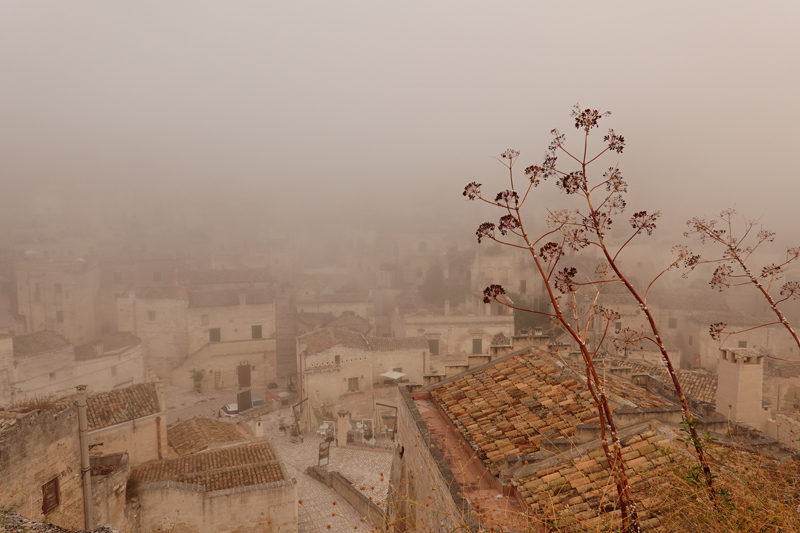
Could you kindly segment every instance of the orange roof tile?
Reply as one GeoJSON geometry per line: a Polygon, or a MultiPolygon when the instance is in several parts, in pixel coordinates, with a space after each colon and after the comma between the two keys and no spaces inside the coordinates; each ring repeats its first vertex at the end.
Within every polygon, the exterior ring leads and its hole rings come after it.
{"type": "Polygon", "coordinates": [[[267,442],[263,441],[255,444],[249,444],[190,455],[176,459],[156,461],[132,468],[130,479],[135,482],[144,483],[171,480],[186,483],[203,485],[207,491],[212,491],[280,481],[286,479],[279,463],[267,442]]]}

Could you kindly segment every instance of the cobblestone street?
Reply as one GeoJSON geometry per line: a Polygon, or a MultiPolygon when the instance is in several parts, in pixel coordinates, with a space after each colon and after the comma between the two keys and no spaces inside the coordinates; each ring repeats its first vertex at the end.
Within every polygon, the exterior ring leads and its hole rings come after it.
{"type": "MultiPolygon", "coordinates": [[[[291,419],[289,407],[264,416],[264,436],[270,437],[270,444],[285,464],[290,475],[297,480],[298,499],[303,501],[298,511],[299,533],[328,532],[370,531],[370,523],[360,521],[363,517],[334,490],[306,475],[304,470],[318,463],[318,447],[322,439],[314,433],[305,436],[303,443],[297,444],[292,442],[278,430],[278,418],[291,419]]],[[[389,473],[393,454],[386,451],[377,451],[344,449],[332,446],[330,450],[330,461],[326,470],[339,472],[379,506],[384,507],[388,488],[389,473]]],[[[195,416],[208,416],[215,417],[222,404],[236,401],[235,393],[228,391],[218,391],[198,393],[166,385],[165,392],[168,408],[167,421],[170,425],[180,420],[185,420],[195,416]]],[[[259,397],[263,396],[263,391],[254,389],[253,393],[259,397]]]]}
{"type": "MultiPolygon", "coordinates": [[[[270,436],[272,446],[286,465],[288,470],[297,480],[298,497],[303,501],[299,508],[299,532],[304,533],[329,531],[341,532],[370,530],[369,523],[361,521],[362,516],[333,490],[304,474],[307,467],[317,464],[318,458],[318,449],[321,438],[314,434],[307,435],[303,443],[299,444],[292,443],[288,437],[281,435],[278,429],[278,416],[289,419],[291,411],[287,408],[265,416],[264,434],[270,436]]],[[[331,447],[330,462],[327,467],[328,471],[337,471],[351,481],[356,488],[364,487],[362,492],[383,507],[388,489],[389,472],[393,455],[383,451],[354,450],[331,447]]]]}

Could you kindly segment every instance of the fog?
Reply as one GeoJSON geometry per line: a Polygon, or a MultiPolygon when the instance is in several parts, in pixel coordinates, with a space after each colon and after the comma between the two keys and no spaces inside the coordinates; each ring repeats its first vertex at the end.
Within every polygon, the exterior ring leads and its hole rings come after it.
{"type": "MultiPolygon", "coordinates": [[[[791,156],[799,141],[800,38],[795,30],[800,9],[794,2],[772,4],[768,10],[748,3],[677,3],[657,7],[631,2],[545,6],[511,2],[498,5],[451,3],[286,3],[138,2],[134,4],[5,2],[0,7],[0,65],[4,97],[0,103],[0,159],[6,213],[23,210],[34,195],[64,196],[68,205],[112,206],[120,200],[162,198],[186,207],[202,204],[250,205],[274,234],[298,226],[330,229],[332,220],[389,228],[421,222],[470,227],[483,216],[459,194],[469,180],[503,186],[503,169],[491,157],[510,147],[522,150],[521,165],[541,160],[552,127],[574,134],[568,114],[573,103],[615,112],[600,128],[612,127],[629,141],[625,153],[606,160],[621,166],[631,186],[630,207],[662,210],[677,240],[686,217],[733,206],[773,227],[791,226],[796,187],[791,156]]],[[[536,202],[551,202],[558,194],[554,187],[542,187],[536,202]]]]}

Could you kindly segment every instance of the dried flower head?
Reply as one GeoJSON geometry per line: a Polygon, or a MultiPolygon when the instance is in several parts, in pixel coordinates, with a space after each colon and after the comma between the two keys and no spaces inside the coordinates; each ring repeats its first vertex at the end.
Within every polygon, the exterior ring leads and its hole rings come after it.
{"type": "Polygon", "coordinates": [[[492,300],[496,300],[498,296],[504,295],[506,290],[500,285],[494,284],[485,288],[484,293],[484,303],[491,303],[492,300]]]}
{"type": "Polygon", "coordinates": [[[473,200],[480,197],[480,190],[481,184],[476,182],[470,182],[465,188],[462,195],[468,197],[469,200],[473,200]]]}
{"type": "Polygon", "coordinates": [[[656,226],[655,222],[660,215],[659,211],[649,214],[645,211],[641,211],[634,214],[630,220],[631,226],[639,232],[646,231],[648,235],[651,235],[656,226]]]}
{"type": "Polygon", "coordinates": [[[610,151],[614,151],[618,153],[622,153],[624,149],[625,145],[625,141],[624,137],[616,134],[613,129],[609,129],[608,135],[604,136],[604,142],[606,142],[610,151]]]}
{"type": "Polygon", "coordinates": [[[724,332],[724,331],[727,326],[728,325],[722,322],[718,322],[710,325],[709,333],[712,339],[716,340],[720,340],[721,336],[724,332]]]}
{"type": "Polygon", "coordinates": [[[578,287],[577,283],[573,279],[577,273],[577,269],[574,267],[568,267],[556,273],[555,278],[555,286],[562,294],[571,293],[577,291],[578,287]]]}
{"type": "Polygon", "coordinates": [[[497,228],[502,235],[506,235],[509,230],[512,231],[520,227],[519,222],[513,215],[509,214],[500,218],[497,228]]]}
{"type": "Polygon", "coordinates": [[[575,120],[575,125],[576,129],[583,129],[587,134],[591,128],[596,127],[599,119],[611,115],[611,112],[604,112],[594,109],[586,109],[582,110],[577,103],[573,108],[570,116],[575,120]]]}
{"type": "Polygon", "coordinates": [[[476,232],[477,238],[479,243],[481,243],[483,238],[487,238],[494,239],[495,224],[490,222],[485,222],[481,224],[476,232]]]}

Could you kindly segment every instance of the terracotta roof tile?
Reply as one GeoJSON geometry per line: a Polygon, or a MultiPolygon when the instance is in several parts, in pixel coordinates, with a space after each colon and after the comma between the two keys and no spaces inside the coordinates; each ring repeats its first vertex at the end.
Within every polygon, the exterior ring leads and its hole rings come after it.
{"type": "MultiPolygon", "coordinates": [[[[527,476],[513,479],[511,483],[531,510],[549,523],[559,527],[559,531],[583,531],[597,518],[602,518],[604,525],[620,518],[604,510],[606,504],[614,505],[617,497],[614,481],[604,454],[598,449],[587,449],[581,457],[563,460],[553,464],[551,460],[541,461],[551,467],[527,476]]],[[[652,429],[648,429],[622,440],[623,454],[629,473],[629,480],[632,490],[638,494],[647,485],[658,478],[656,473],[667,461],[661,450],[670,445],[670,440],[652,429]],[[649,475],[641,475],[645,471],[649,475]]],[[[650,520],[655,516],[647,501],[642,499],[639,510],[640,521],[650,520]]],[[[532,464],[529,469],[535,469],[538,465],[532,464]]]]}
{"type": "MultiPolygon", "coordinates": [[[[676,373],[685,394],[695,399],[712,404],[716,403],[717,379],[716,374],[700,370],[693,370],[677,369],[676,373]]],[[[660,365],[618,357],[603,358],[607,369],[612,366],[631,368],[632,373],[646,373],[670,385],[673,383],[666,368],[660,365]]]]}
{"type": "Polygon", "coordinates": [[[367,293],[338,293],[334,294],[324,294],[310,295],[302,296],[297,300],[301,303],[353,303],[370,302],[371,300],[367,293]]]}
{"type": "Polygon", "coordinates": [[[13,337],[13,343],[14,357],[25,357],[48,351],[71,346],[67,339],[55,332],[45,330],[13,337]]]}
{"type": "Polygon", "coordinates": [[[137,299],[188,299],[188,294],[185,286],[178,285],[166,285],[162,286],[136,286],[130,289],[127,293],[135,293],[137,299]]]}
{"type": "Polygon", "coordinates": [[[365,350],[369,349],[367,342],[362,335],[345,329],[337,328],[325,328],[311,332],[299,337],[305,344],[306,347],[305,352],[310,355],[324,351],[338,345],[341,346],[365,350]]]}
{"type": "Polygon", "coordinates": [[[105,354],[123,348],[141,343],[140,339],[129,332],[121,332],[107,335],[106,335],[94,341],[84,344],[75,347],[75,352],[76,358],[80,360],[103,356],[105,354]],[[97,351],[100,346],[102,346],[102,352],[97,351]]]}
{"type": "MultiPolygon", "coordinates": [[[[189,306],[194,308],[201,307],[239,306],[240,291],[237,289],[225,289],[223,290],[205,290],[191,291],[189,294],[189,306]]],[[[249,288],[243,290],[246,305],[252,305],[269,304],[275,300],[270,289],[249,288]]]]}
{"type": "Polygon", "coordinates": [[[426,337],[400,337],[396,338],[380,337],[368,338],[371,349],[375,351],[413,350],[429,350],[429,345],[426,337]]]}
{"type": "Polygon", "coordinates": [[[97,394],[87,397],[87,415],[90,431],[110,426],[161,412],[156,389],[156,383],[148,382],[97,394]]]}
{"type": "Polygon", "coordinates": [[[266,282],[271,280],[268,269],[262,268],[245,268],[241,269],[209,270],[184,272],[182,276],[192,285],[213,284],[266,282]]]}
{"type": "Polygon", "coordinates": [[[359,316],[352,314],[342,314],[342,315],[332,320],[325,325],[329,327],[345,328],[363,335],[367,335],[372,330],[372,326],[368,320],[359,316]]]}
{"type": "Polygon", "coordinates": [[[143,483],[172,480],[185,483],[203,485],[207,491],[221,490],[252,485],[281,481],[285,479],[282,469],[266,440],[255,444],[249,444],[190,455],[176,459],[156,461],[136,467],[131,470],[131,481],[143,483]]]}
{"type": "Polygon", "coordinates": [[[246,439],[250,437],[236,424],[216,420],[204,417],[196,417],[175,425],[167,431],[168,444],[173,447],[179,455],[183,456],[207,449],[210,444],[232,442],[246,439]]]}
{"type": "MultiPolygon", "coordinates": [[[[539,451],[541,440],[573,436],[576,424],[595,424],[599,422],[589,391],[582,382],[578,381],[572,371],[556,365],[553,359],[541,351],[499,360],[490,367],[476,370],[431,389],[431,397],[437,402],[492,474],[497,475],[504,464],[505,456],[526,455],[539,451]]],[[[621,382],[609,375],[607,383],[613,407],[660,407],[673,405],[638,386],[621,382]]]]}

